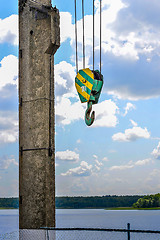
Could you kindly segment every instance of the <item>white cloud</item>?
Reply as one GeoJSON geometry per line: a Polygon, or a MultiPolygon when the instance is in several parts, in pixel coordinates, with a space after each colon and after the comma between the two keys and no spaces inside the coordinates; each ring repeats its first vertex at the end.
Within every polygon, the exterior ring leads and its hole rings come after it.
{"type": "Polygon", "coordinates": [[[60,12],[60,31],[61,43],[62,43],[68,39],[69,37],[69,39],[73,39],[74,37],[74,25],[72,25],[72,15],[68,12],[60,12]]]}
{"type": "MultiPolygon", "coordinates": [[[[159,175],[160,175],[160,171],[156,169],[154,165],[151,160],[150,165],[146,166],[135,166],[133,162],[130,162],[130,165],[134,165],[134,167],[127,168],[124,170],[114,170],[110,171],[106,167],[103,171],[103,174],[93,167],[91,176],[85,177],[74,177],[73,175],[67,176],[60,176],[62,175],[57,176],[57,183],[58,185],[57,190],[57,194],[62,196],[66,195],[75,196],[83,196],[104,195],[104,192],[111,195],[115,194],[116,195],[126,195],[128,194],[133,195],[140,194],[138,195],[149,194],[159,191],[160,184],[160,180],[159,175]],[[147,180],[150,176],[150,181],[147,180]],[[102,180],[103,177],[103,182],[102,180]]],[[[122,165],[129,165],[127,162],[122,165]]]]}
{"type": "Polygon", "coordinates": [[[84,119],[85,112],[84,105],[81,104],[80,101],[76,102],[72,102],[68,97],[69,96],[63,95],[56,104],[56,116],[57,122],[61,123],[62,125],[66,125],[70,124],[75,121],[77,120],[84,119]]]}
{"type": "Polygon", "coordinates": [[[106,162],[110,160],[106,157],[105,157],[101,160],[106,162]]]}
{"type": "Polygon", "coordinates": [[[0,19],[0,43],[6,43],[6,42],[11,44],[14,45],[18,45],[18,15],[12,15],[4,19],[0,19]]]}
{"type": "Polygon", "coordinates": [[[56,96],[62,96],[64,94],[72,94],[72,97],[77,97],[73,95],[76,94],[75,85],[75,78],[76,74],[75,71],[75,67],[74,67],[69,63],[65,61],[62,61],[54,66],[55,76],[55,80],[56,96]]]}
{"type": "Polygon", "coordinates": [[[18,86],[18,61],[17,57],[12,55],[8,55],[8,56],[3,58],[0,63],[0,90],[2,90],[5,86],[9,84],[18,86]]]}
{"type": "Polygon", "coordinates": [[[13,143],[17,141],[18,139],[18,114],[13,112],[6,112],[8,111],[2,112],[1,110],[0,115],[0,144],[13,143]]]}
{"type": "Polygon", "coordinates": [[[0,161],[0,170],[4,170],[8,169],[11,164],[16,165],[14,166],[18,166],[18,162],[13,158],[9,158],[3,157],[5,158],[1,158],[0,161]]]}
{"type": "Polygon", "coordinates": [[[125,113],[122,115],[126,116],[130,110],[136,109],[135,105],[129,102],[125,105],[127,106],[123,109],[125,109],[125,113]]]}
{"type": "Polygon", "coordinates": [[[130,169],[134,167],[134,165],[131,165],[130,164],[126,165],[114,166],[113,166],[109,168],[110,171],[115,170],[123,170],[130,169]]]}
{"type": "Polygon", "coordinates": [[[56,98],[56,118],[57,122],[63,124],[61,125],[66,125],[70,124],[75,121],[84,118],[85,110],[85,105],[81,104],[78,98],[78,94],[76,93],[75,84],[75,75],[76,77],[75,69],[72,65],[64,61],[63,61],[56,65],[55,66],[55,78],[56,98]]]}
{"type": "Polygon", "coordinates": [[[79,167],[69,169],[66,173],[63,173],[60,175],[65,176],[70,176],[79,177],[83,177],[90,176],[92,173],[92,165],[89,165],[87,162],[83,161],[81,162],[79,167]]]}
{"type": "Polygon", "coordinates": [[[148,139],[150,138],[150,134],[147,129],[148,128],[143,128],[136,126],[136,124],[133,120],[132,124],[133,122],[134,124],[133,128],[127,129],[126,129],[124,133],[120,132],[113,135],[112,138],[113,141],[125,142],[136,141],[138,139],[143,138],[148,139]]]}
{"type": "Polygon", "coordinates": [[[0,141],[1,145],[3,143],[13,143],[17,141],[18,139],[17,140],[18,136],[17,138],[17,132],[15,132],[12,130],[8,130],[4,131],[0,131],[0,141]]]}
{"type": "Polygon", "coordinates": [[[152,152],[152,154],[154,157],[155,158],[159,160],[160,160],[160,141],[157,146],[152,152]]]}
{"type": "Polygon", "coordinates": [[[109,168],[110,171],[115,170],[122,170],[131,169],[135,167],[136,166],[143,166],[150,163],[152,160],[153,159],[149,158],[147,159],[139,160],[135,162],[130,161],[129,163],[125,165],[113,166],[109,168]]]}
{"type": "Polygon", "coordinates": [[[95,159],[96,164],[95,165],[96,170],[99,171],[100,171],[102,166],[103,166],[103,163],[101,162],[97,159],[95,159]]]}
{"type": "Polygon", "coordinates": [[[103,14],[106,18],[105,23],[111,23],[115,21],[117,17],[118,12],[122,9],[126,7],[126,5],[120,0],[113,1],[111,0],[103,0],[102,2],[103,14]]]}
{"type": "Polygon", "coordinates": [[[100,171],[101,168],[99,166],[95,165],[96,170],[99,171],[100,171]]]}
{"type": "Polygon", "coordinates": [[[95,165],[95,169],[98,171],[100,171],[102,166],[103,166],[103,163],[98,160],[98,156],[97,155],[93,155],[95,163],[97,163],[95,165]]]}
{"type": "Polygon", "coordinates": [[[104,163],[102,163],[96,159],[95,161],[98,167],[99,165],[99,167],[104,165],[102,164],[104,163]]]}
{"type": "Polygon", "coordinates": [[[150,158],[146,158],[148,159],[140,160],[139,160],[136,162],[135,163],[136,166],[142,166],[147,164],[151,162],[153,160],[150,158]]]}
{"type": "Polygon", "coordinates": [[[136,122],[131,119],[130,120],[131,124],[135,127],[139,126],[138,125],[136,122]]]}
{"type": "Polygon", "coordinates": [[[95,110],[95,121],[92,126],[95,127],[114,127],[118,124],[118,120],[116,114],[117,114],[119,109],[117,105],[111,99],[100,102],[99,104],[93,105],[93,110],[95,110]]]}
{"type": "Polygon", "coordinates": [[[151,173],[150,172],[150,176],[155,177],[153,176],[158,176],[158,178],[160,174],[160,170],[158,169],[153,169],[151,173]]]}
{"type": "Polygon", "coordinates": [[[76,153],[76,152],[68,150],[64,151],[57,151],[56,154],[56,158],[57,160],[70,161],[79,161],[79,154],[76,153]]]}

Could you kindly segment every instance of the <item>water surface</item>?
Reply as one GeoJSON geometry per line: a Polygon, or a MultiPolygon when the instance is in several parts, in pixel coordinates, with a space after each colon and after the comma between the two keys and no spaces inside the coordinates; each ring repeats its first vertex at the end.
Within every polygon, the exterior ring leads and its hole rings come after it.
{"type": "MultiPolygon", "coordinates": [[[[127,223],[131,223],[131,229],[160,230],[160,210],[114,210],[92,209],[56,209],[56,227],[66,227],[70,228],[74,227],[83,228],[87,228],[91,227],[96,228],[127,228],[127,223]]],[[[18,226],[19,210],[0,210],[0,239],[9,239],[18,240],[18,226]],[[4,237],[5,233],[13,233],[9,235],[4,237]]],[[[56,233],[57,239],[70,240],[80,239],[91,240],[95,239],[99,240],[103,239],[110,240],[127,240],[127,233],[110,233],[84,232],[80,233],[72,232],[61,232],[56,233]]],[[[160,234],[133,234],[132,232],[131,237],[132,240],[160,240],[160,234]]],[[[51,231],[50,234],[51,237],[51,231]]]]}

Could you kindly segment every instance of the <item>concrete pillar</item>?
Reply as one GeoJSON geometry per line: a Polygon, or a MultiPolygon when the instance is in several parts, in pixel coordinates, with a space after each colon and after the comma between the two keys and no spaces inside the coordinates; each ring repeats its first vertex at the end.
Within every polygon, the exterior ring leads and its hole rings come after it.
{"type": "Polygon", "coordinates": [[[54,55],[60,44],[59,13],[57,9],[51,7],[51,0],[19,0],[19,151],[19,225],[20,229],[39,229],[42,227],[55,227],[55,159],[54,154],[55,150],[54,133],[55,133],[54,124],[54,55]]]}

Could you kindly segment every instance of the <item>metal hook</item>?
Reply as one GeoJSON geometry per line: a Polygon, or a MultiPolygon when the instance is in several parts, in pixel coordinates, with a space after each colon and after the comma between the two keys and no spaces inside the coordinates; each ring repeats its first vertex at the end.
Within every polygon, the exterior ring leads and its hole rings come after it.
{"type": "Polygon", "coordinates": [[[85,121],[88,126],[91,126],[93,124],[95,117],[95,111],[92,112],[91,116],[90,118],[90,113],[92,110],[92,102],[88,102],[88,106],[86,111],[85,114],[85,121]]]}

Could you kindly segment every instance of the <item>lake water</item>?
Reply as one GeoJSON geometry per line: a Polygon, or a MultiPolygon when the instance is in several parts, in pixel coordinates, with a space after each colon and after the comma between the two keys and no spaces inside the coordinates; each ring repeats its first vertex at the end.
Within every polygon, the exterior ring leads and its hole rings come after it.
{"type": "MultiPolygon", "coordinates": [[[[143,210],[137,211],[139,210],[116,210],[90,209],[57,209],[56,212],[56,221],[57,227],[75,227],[86,228],[90,227],[99,228],[127,228],[127,223],[131,223],[131,229],[156,230],[160,230],[160,211],[148,210],[143,211],[143,210]]],[[[18,210],[0,210],[0,239],[18,239],[18,210]],[[3,235],[9,233],[13,233],[9,235],[3,235]]],[[[127,233],[98,233],[94,232],[94,238],[93,237],[93,233],[86,232],[81,234],[81,236],[76,237],[74,232],[72,233],[65,233],[61,231],[61,233],[59,232],[56,239],[80,239],[84,240],[95,239],[100,240],[100,239],[117,240],[123,240],[127,239],[127,233]]],[[[131,239],[140,240],[160,240],[160,234],[153,234],[131,233],[131,239]]]]}

